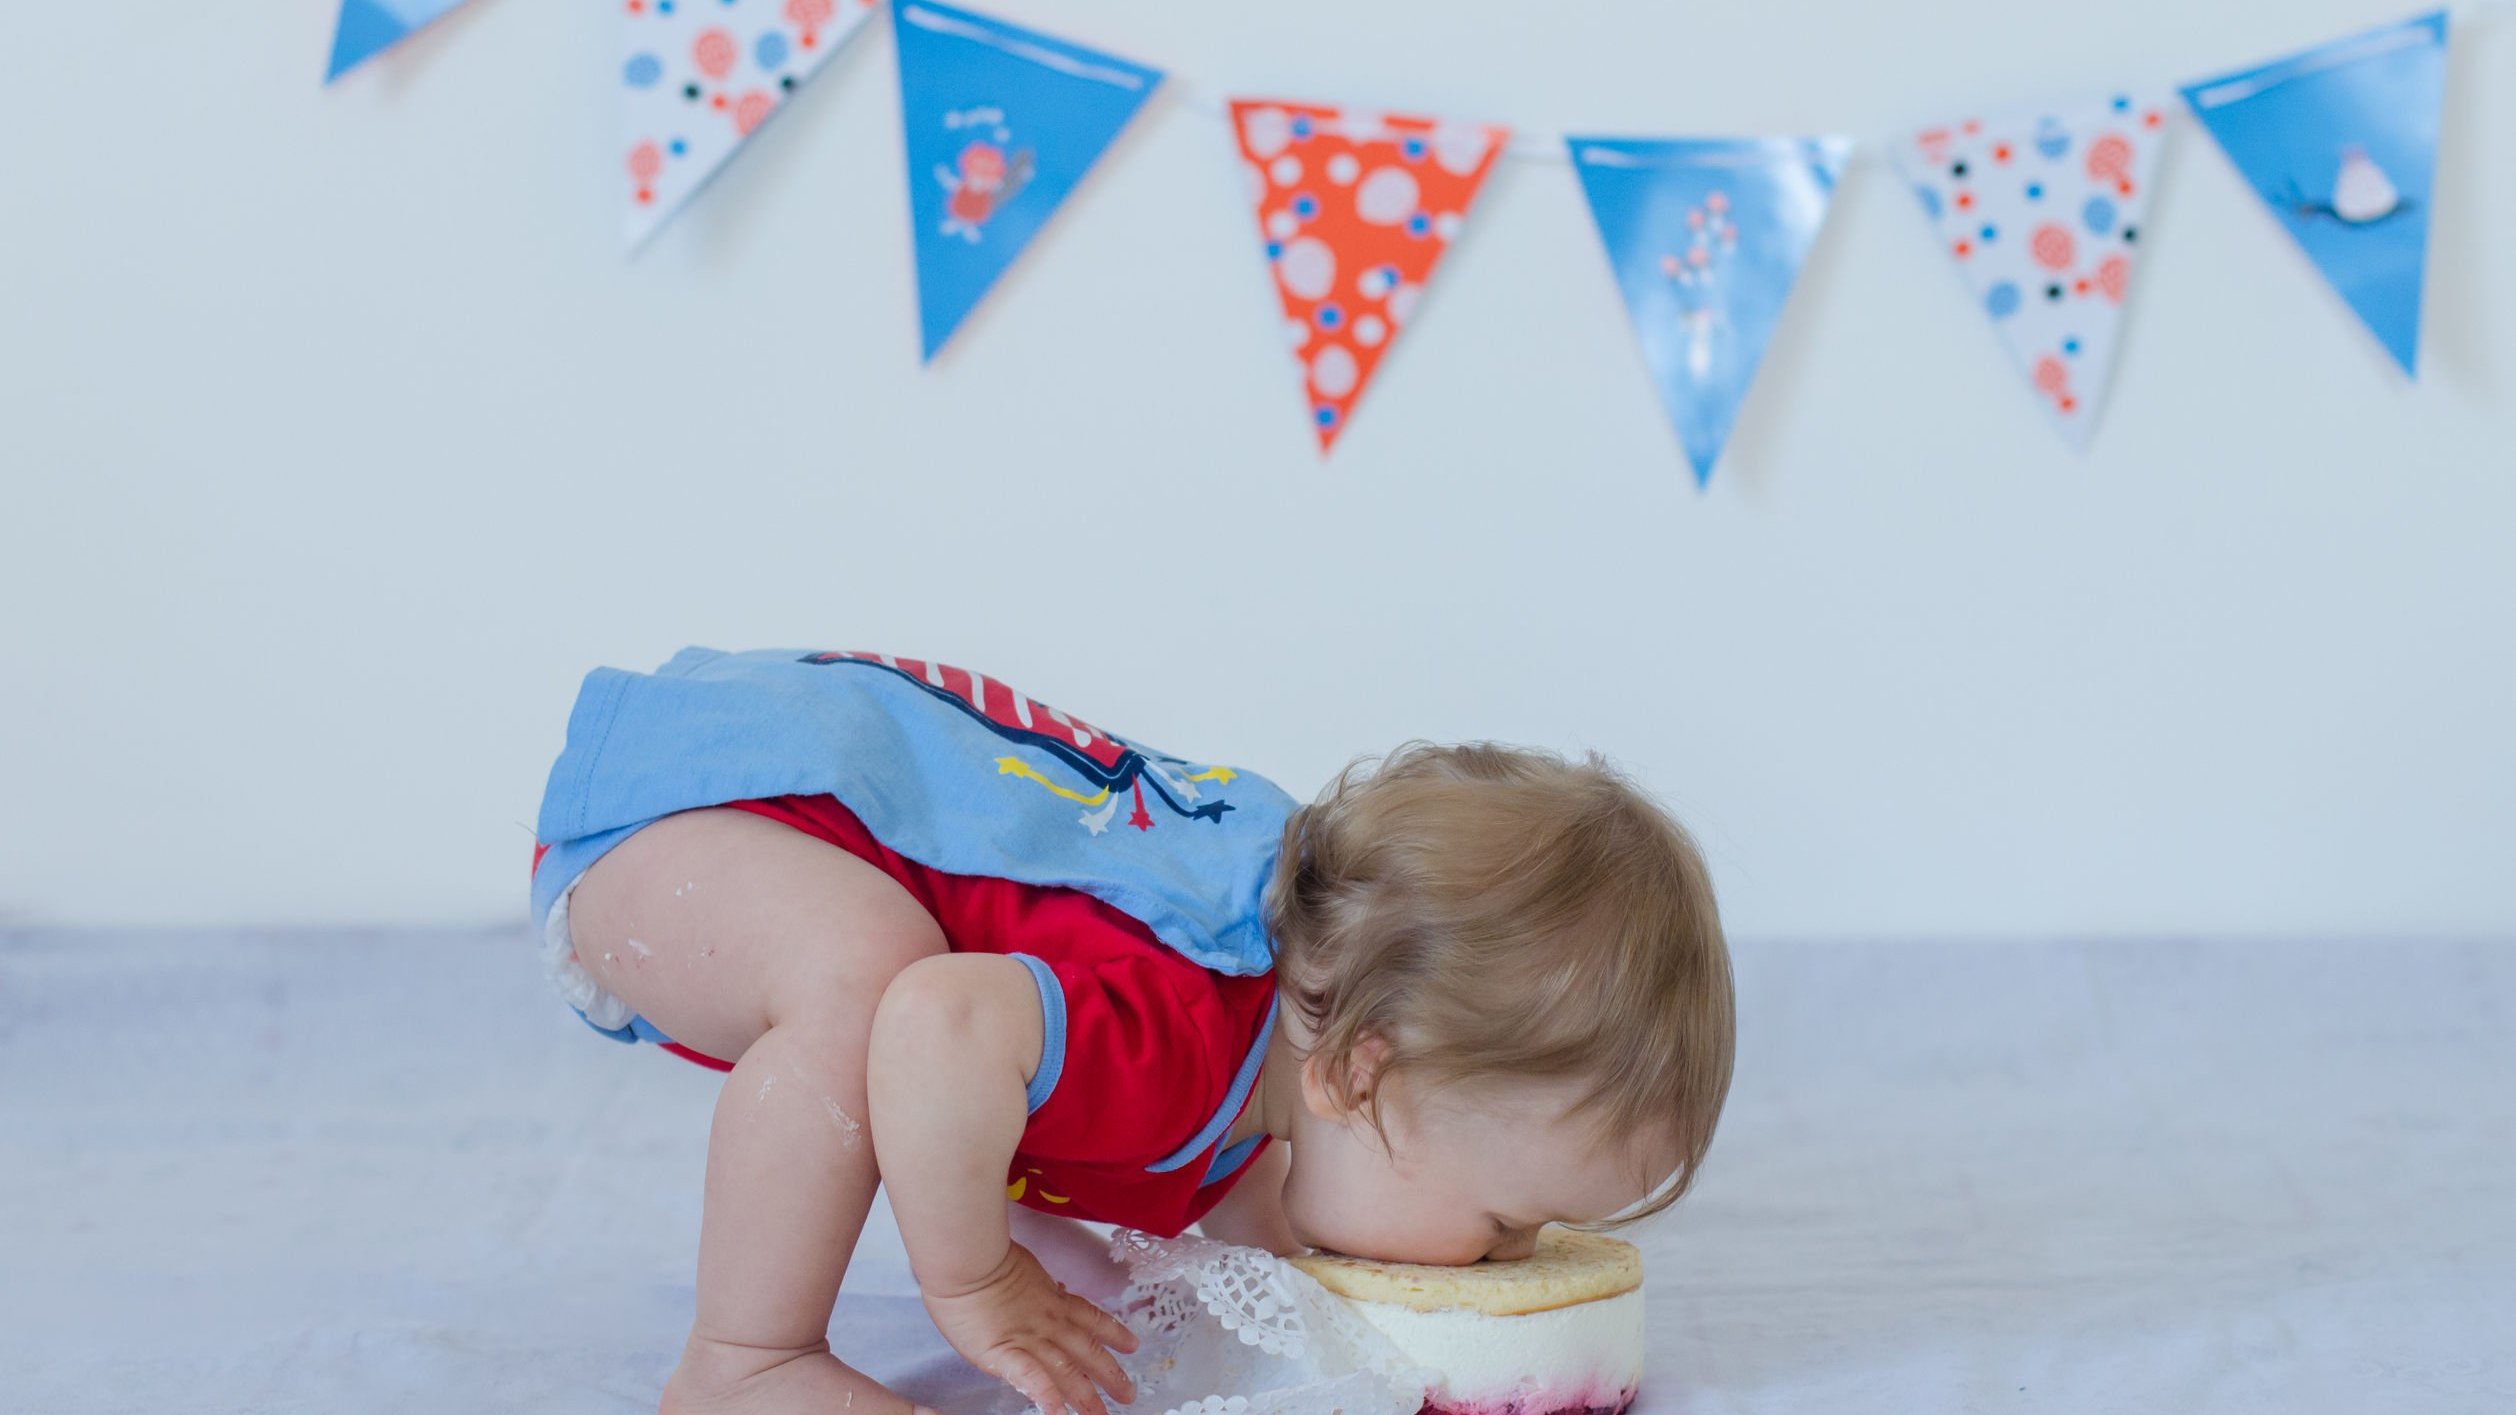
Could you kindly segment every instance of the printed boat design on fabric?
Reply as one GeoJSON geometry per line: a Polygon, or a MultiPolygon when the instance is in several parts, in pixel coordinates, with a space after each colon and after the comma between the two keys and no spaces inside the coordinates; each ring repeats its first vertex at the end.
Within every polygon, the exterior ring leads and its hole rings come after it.
{"type": "Polygon", "coordinates": [[[1238,774],[1230,767],[1216,766],[1192,772],[1188,762],[1140,747],[974,671],[931,662],[856,651],[824,651],[805,655],[799,662],[832,666],[855,665],[892,673],[953,706],[1010,743],[1042,750],[1073,770],[1090,791],[1054,781],[1019,757],[1001,756],[993,762],[1000,774],[1025,778],[1042,789],[1086,807],[1078,821],[1095,836],[1107,828],[1116,809],[1116,792],[1129,791],[1134,802],[1128,824],[1140,830],[1152,829],[1156,821],[1147,808],[1143,787],[1150,778],[1155,798],[1172,813],[1185,819],[1217,821],[1234,806],[1227,798],[1203,799],[1200,783],[1229,787],[1238,774]]]}

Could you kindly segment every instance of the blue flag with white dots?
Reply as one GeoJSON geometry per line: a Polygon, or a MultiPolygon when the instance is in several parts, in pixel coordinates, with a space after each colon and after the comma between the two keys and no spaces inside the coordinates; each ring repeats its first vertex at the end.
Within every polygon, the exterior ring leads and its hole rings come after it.
{"type": "Polygon", "coordinates": [[[1701,487],[1707,484],[1807,253],[1824,222],[1850,144],[1842,139],[1663,140],[1572,137],[1566,141],[1648,368],[1701,487]]]}
{"type": "Polygon", "coordinates": [[[1161,71],[979,15],[922,0],[893,0],[923,358],[931,360],[1055,212],[1160,83],[1161,71]]]}
{"type": "Polygon", "coordinates": [[[342,0],[326,78],[327,83],[457,7],[462,0],[342,0]]]}
{"type": "Polygon", "coordinates": [[[2165,99],[2119,94],[1958,120],[1925,128],[1894,146],[1894,160],[1919,199],[1941,248],[2020,369],[2049,421],[2074,449],[2087,446],[2107,388],[2135,256],[2147,236],[2144,219],[2166,130],[2165,99]]]}
{"type": "Polygon", "coordinates": [[[692,198],[773,115],[865,24],[875,0],[613,0],[620,8],[620,165],[627,243],[634,248],[647,240],[692,198]]]}
{"type": "Polygon", "coordinates": [[[2408,376],[2416,374],[2427,239],[2442,103],[2448,18],[2442,10],[2260,66],[2197,82],[2182,90],[2193,110],[2280,222],[2408,376]]]}

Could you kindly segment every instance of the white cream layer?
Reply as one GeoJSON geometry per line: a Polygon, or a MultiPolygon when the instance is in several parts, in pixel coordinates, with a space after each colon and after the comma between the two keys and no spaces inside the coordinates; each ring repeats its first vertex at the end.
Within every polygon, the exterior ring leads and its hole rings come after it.
{"type": "Polygon", "coordinates": [[[1432,1393],[1446,1402],[1467,1404],[1503,1400],[1517,1393],[1609,1398],[1639,1383],[1644,1359],[1643,1293],[1639,1287],[1617,1296],[1533,1313],[1499,1316],[1456,1309],[1421,1311],[1386,1303],[1350,1300],[1347,1305],[1381,1331],[1413,1361],[1441,1373],[1443,1381],[1432,1393]]]}

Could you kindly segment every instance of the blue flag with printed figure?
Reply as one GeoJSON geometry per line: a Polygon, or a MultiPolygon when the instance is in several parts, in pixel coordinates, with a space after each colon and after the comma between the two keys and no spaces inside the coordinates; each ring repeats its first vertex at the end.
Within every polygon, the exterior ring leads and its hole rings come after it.
{"type": "Polygon", "coordinates": [[[1627,139],[1573,136],[1567,144],[1648,368],[1701,486],[1707,485],[1801,266],[1823,222],[1850,146],[1846,139],[1627,139]]]}
{"type": "Polygon", "coordinates": [[[929,362],[1054,213],[1163,79],[1157,70],[976,14],[921,0],[893,0],[923,353],[929,362]]]}
{"type": "Polygon", "coordinates": [[[2407,374],[2415,376],[2426,250],[2444,81],[2447,14],[2439,11],[2262,65],[2183,86],[2187,103],[2284,227],[2407,374]]]}
{"type": "Polygon", "coordinates": [[[463,0],[342,0],[326,80],[335,79],[458,6],[463,0]]]}

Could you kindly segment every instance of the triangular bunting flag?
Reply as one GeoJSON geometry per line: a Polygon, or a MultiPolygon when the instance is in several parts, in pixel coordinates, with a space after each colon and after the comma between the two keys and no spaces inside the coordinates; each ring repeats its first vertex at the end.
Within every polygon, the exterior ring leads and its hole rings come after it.
{"type": "Polygon", "coordinates": [[[1162,80],[1160,71],[928,0],[893,0],[923,351],[929,361],[1057,209],[1162,80]]]}
{"type": "Polygon", "coordinates": [[[1707,484],[1802,263],[1825,217],[1850,144],[1842,139],[1657,140],[1573,136],[1567,145],[1652,376],[1701,486],[1707,484]]]}
{"type": "Polygon", "coordinates": [[[621,82],[627,242],[634,247],[644,241],[687,202],[753,133],[863,25],[876,0],[623,0],[621,82]]]}
{"type": "Polygon", "coordinates": [[[1935,226],[1941,244],[2030,384],[2053,425],[2075,449],[2087,446],[2109,380],[2120,321],[2165,132],[2162,102],[2119,94],[2107,99],[2022,110],[1928,128],[1896,146],[1894,160],[1935,226]]]}
{"type": "Polygon", "coordinates": [[[1265,248],[1288,321],[1288,339],[1302,368],[1311,415],[1323,454],[1334,444],[1381,359],[1412,315],[1426,285],[1509,136],[1505,127],[1343,111],[1333,107],[1261,100],[1234,100],[1231,109],[1239,149],[1246,162],[1265,248]]]}
{"type": "Polygon", "coordinates": [[[2436,147],[2440,126],[2448,19],[2442,10],[2257,67],[2186,85],[2184,96],[2248,183],[2407,374],[2415,374],[2436,147]]]}
{"type": "Polygon", "coordinates": [[[462,0],[342,0],[326,78],[327,83],[405,38],[413,32],[455,8],[462,0]]]}

